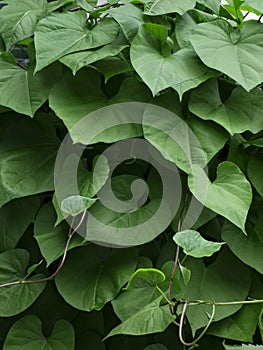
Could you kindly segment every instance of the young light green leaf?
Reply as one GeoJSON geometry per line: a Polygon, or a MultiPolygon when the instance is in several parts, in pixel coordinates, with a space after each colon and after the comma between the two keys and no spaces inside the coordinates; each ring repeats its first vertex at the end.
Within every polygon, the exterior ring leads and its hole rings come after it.
{"type": "Polygon", "coordinates": [[[167,45],[168,31],[166,27],[156,24],[150,24],[148,23],[141,26],[138,33],[132,43],[130,54],[132,64],[134,68],[146,84],[151,90],[153,95],[169,87],[173,87],[178,93],[181,99],[183,94],[183,93],[197,86],[202,82],[214,76],[218,75],[218,73],[209,69],[203,65],[192,49],[188,48],[180,50],[172,54],[171,50],[167,53],[162,53],[162,49],[167,45]],[[154,67],[158,74],[152,74],[152,67],[154,67]]]}
{"type": "Polygon", "coordinates": [[[137,252],[133,249],[125,250],[117,249],[115,252],[103,247],[92,245],[84,247],[77,248],[70,252],[66,261],[61,271],[56,277],[56,285],[60,293],[69,304],[80,310],[87,311],[94,310],[100,310],[109,301],[115,298],[123,285],[127,282],[136,267],[137,257],[137,252]]]}
{"type": "Polygon", "coordinates": [[[74,328],[68,321],[64,320],[60,320],[56,322],[50,336],[46,338],[43,334],[42,329],[42,325],[41,321],[37,316],[33,315],[29,315],[22,318],[15,322],[9,331],[6,339],[4,345],[3,350],[17,350],[15,349],[28,350],[42,349],[49,350],[74,350],[75,339],[74,328]]]}
{"type": "Polygon", "coordinates": [[[221,246],[225,243],[220,243],[208,241],[203,238],[199,232],[192,230],[184,230],[186,231],[181,231],[176,233],[173,237],[173,239],[177,245],[184,249],[183,250],[185,254],[196,258],[202,258],[200,257],[210,256],[216,252],[220,250],[221,246]]]}
{"type": "Polygon", "coordinates": [[[33,35],[35,27],[39,19],[44,16],[47,2],[44,0],[40,0],[36,1],[32,0],[24,0],[22,1],[16,0],[9,2],[8,6],[4,6],[0,12],[0,31],[3,38],[5,42],[7,51],[16,43],[20,41],[33,35]]]}
{"type": "MultiPolygon", "coordinates": [[[[201,259],[189,258],[186,260],[185,264],[191,271],[191,278],[186,288],[185,298],[188,300],[202,300],[220,302],[236,300],[245,300],[248,294],[250,283],[250,270],[243,264],[226,248],[223,248],[219,253],[215,262],[206,267],[205,266],[201,259]]],[[[190,323],[193,333],[207,324],[208,320],[207,314],[211,314],[211,305],[196,305],[187,309],[187,317],[190,323]]],[[[216,307],[214,322],[225,318],[237,312],[243,305],[228,305],[223,307],[216,307]]]]}
{"type": "Polygon", "coordinates": [[[220,163],[217,169],[217,179],[213,182],[210,181],[202,168],[194,165],[194,169],[195,178],[190,173],[189,180],[189,187],[194,196],[204,204],[208,208],[226,218],[238,227],[245,233],[245,222],[252,199],[252,192],[250,184],[246,179],[246,178],[237,165],[231,162],[225,161],[227,162],[220,163]],[[207,194],[205,199],[203,191],[207,189],[207,194]]]}
{"type": "Polygon", "coordinates": [[[147,15],[155,16],[167,14],[172,13],[179,13],[177,14],[182,15],[186,12],[194,8],[196,3],[196,0],[176,0],[178,1],[170,0],[151,0],[146,2],[146,6],[144,12],[147,15]]]}
{"type": "Polygon", "coordinates": [[[207,66],[220,71],[226,74],[240,84],[245,90],[250,91],[263,81],[263,66],[259,63],[263,53],[263,29],[261,23],[249,22],[240,29],[233,29],[228,22],[221,20],[216,20],[211,22],[198,25],[194,30],[190,40],[195,50],[200,58],[207,66]],[[252,58],[250,52],[254,52],[252,58]]]}
{"type": "Polygon", "coordinates": [[[96,198],[90,198],[77,195],[75,196],[71,196],[64,199],[61,203],[61,209],[64,213],[72,216],[76,216],[91,207],[98,199],[96,198]]]}
{"type": "MultiPolygon", "coordinates": [[[[44,289],[46,285],[45,281],[42,283],[22,284],[4,287],[0,288],[0,317],[8,317],[16,315],[25,310],[37,299],[44,289]]],[[[25,277],[30,257],[28,252],[23,249],[11,249],[0,254],[0,278],[1,284],[18,281],[22,281],[25,277]]],[[[29,279],[39,279],[45,276],[38,274],[29,279]]]]}
{"type": "Polygon", "coordinates": [[[35,75],[33,73],[33,65],[29,66],[28,70],[7,62],[2,58],[0,58],[0,104],[10,108],[19,113],[33,117],[35,113],[47,99],[51,89],[56,81],[58,80],[60,73],[60,67],[57,65],[53,65],[40,72],[35,75]],[[13,94],[9,94],[11,90],[13,94]]]}
{"type": "Polygon", "coordinates": [[[118,33],[119,27],[113,20],[109,19],[100,20],[102,21],[92,29],[87,28],[87,19],[86,12],[82,11],[76,11],[78,12],[54,13],[41,20],[38,24],[35,33],[36,59],[37,63],[35,71],[36,72],[62,57],[75,51],[85,50],[105,45],[113,41],[118,33]]]}
{"type": "Polygon", "coordinates": [[[262,154],[257,154],[259,155],[254,155],[250,157],[250,159],[248,163],[247,170],[248,176],[253,185],[257,191],[262,197],[263,195],[263,184],[262,180],[263,166],[263,158],[262,154]]]}
{"type": "Polygon", "coordinates": [[[189,108],[191,112],[205,120],[212,120],[223,126],[231,135],[249,130],[254,134],[263,129],[263,122],[261,113],[263,106],[263,92],[259,89],[256,88],[249,92],[245,91],[242,87],[239,86],[234,89],[230,96],[226,101],[222,102],[217,81],[215,80],[210,80],[203,84],[192,92],[189,103],[189,108]]]}
{"type": "Polygon", "coordinates": [[[150,303],[154,300],[160,297],[160,293],[157,289],[157,285],[163,282],[166,278],[163,272],[157,269],[151,268],[140,268],[132,275],[128,283],[128,284],[118,296],[117,298],[112,301],[112,305],[115,312],[122,322],[137,313],[142,308],[146,305],[150,303]]]}
{"type": "Polygon", "coordinates": [[[174,316],[170,312],[168,305],[161,306],[159,305],[162,298],[162,296],[158,299],[157,299],[140,310],[135,314],[116,327],[112,329],[105,339],[112,336],[119,334],[137,335],[142,335],[155,333],[164,331],[174,320],[174,316]]]}
{"type": "Polygon", "coordinates": [[[41,260],[41,261],[35,264],[34,264],[27,269],[27,276],[31,275],[37,268],[38,267],[42,264],[43,260],[41,260]]]}

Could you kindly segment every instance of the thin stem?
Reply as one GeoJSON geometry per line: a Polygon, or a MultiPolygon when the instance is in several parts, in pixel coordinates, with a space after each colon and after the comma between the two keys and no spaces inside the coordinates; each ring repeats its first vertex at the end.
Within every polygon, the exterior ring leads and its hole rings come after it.
{"type": "MultiPolygon", "coordinates": [[[[217,306],[237,305],[250,304],[263,303],[263,300],[261,299],[254,299],[250,300],[242,301],[238,301],[220,302],[213,302],[214,305],[217,306]]],[[[188,302],[189,305],[204,304],[211,304],[211,301],[195,300],[193,300],[188,302]]]]}
{"type": "Polygon", "coordinates": [[[86,213],[86,209],[83,213],[81,218],[78,224],[71,233],[68,237],[64,251],[63,256],[59,265],[54,273],[48,277],[42,279],[36,280],[26,280],[11,282],[3,284],[0,285],[0,288],[7,287],[15,285],[24,284],[28,284],[45,282],[51,280],[59,273],[65,262],[68,251],[69,246],[72,238],[74,234],[75,234],[82,224],[85,218],[86,213]]]}
{"type": "Polygon", "coordinates": [[[183,337],[183,326],[185,318],[187,308],[188,304],[188,301],[185,301],[180,319],[179,332],[179,338],[181,342],[184,346],[192,346],[194,345],[204,336],[212,322],[215,314],[215,305],[216,304],[212,303],[212,313],[206,326],[199,336],[196,339],[189,343],[186,342],[183,337]]]}

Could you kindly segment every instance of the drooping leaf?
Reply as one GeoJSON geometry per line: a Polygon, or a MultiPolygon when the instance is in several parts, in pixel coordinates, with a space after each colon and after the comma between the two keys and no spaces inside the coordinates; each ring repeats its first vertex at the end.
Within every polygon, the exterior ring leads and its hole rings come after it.
{"type": "Polygon", "coordinates": [[[137,335],[142,335],[155,333],[164,331],[174,320],[174,316],[170,312],[168,305],[159,306],[161,298],[157,299],[143,308],[135,314],[116,327],[112,329],[106,338],[119,334],[137,335]]]}
{"type": "Polygon", "coordinates": [[[92,205],[99,199],[95,198],[94,199],[77,195],[75,196],[71,196],[64,199],[61,204],[61,210],[65,213],[72,216],[75,216],[83,212],[92,206],[92,205]]]}
{"type": "MultiPolygon", "coordinates": [[[[0,317],[9,317],[18,314],[26,309],[37,299],[44,289],[46,284],[44,281],[43,283],[17,284],[19,285],[8,286],[0,288],[0,317]]],[[[30,257],[28,252],[23,249],[12,249],[0,254],[0,284],[18,281],[22,281],[26,275],[26,273],[30,257]]],[[[45,276],[37,274],[29,279],[39,279],[45,276]]]]}
{"type": "Polygon", "coordinates": [[[51,89],[59,77],[60,70],[58,65],[53,65],[40,72],[35,75],[33,73],[33,64],[30,64],[28,70],[7,62],[2,58],[0,58],[0,104],[10,108],[19,113],[33,117],[35,113],[47,99],[51,89]],[[9,94],[11,90],[13,94],[9,94]]]}
{"type": "Polygon", "coordinates": [[[230,134],[242,133],[247,130],[251,131],[253,134],[263,129],[263,121],[261,115],[261,111],[263,107],[263,92],[259,89],[255,89],[249,92],[238,86],[233,91],[229,98],[226,101],[222,102],[219,91],[218,85],[216,80],[210,80],[194,90],[191,94],[189,105],[190,111],[205,120],[212,120],[223,126],[230,134]]]}
{"type": "Polygon", "coordinates": [[[220,163],[217,169],[217,177],[214,182],[211,183],[204,171],[200,167],[194,166],[195,170],[194,172],[195,176],[190,174],[189,179],[189,187],[194,196],[208,208],[226,218],[238,227],[245,233],[245,224],[247,215],[252,199],[252,192],[250,184],[246,179],[244,175],[238,167],[238,166],[231,162],[225,161],[227,162],[220,163]]]}
{"type": "Polygon", "coordinates": [[[197,0],[197,2],[204,5],[213,11],[215,14],[219,14],[220,7],[221,3],[221,0],[197,0]]]}
{"type": "Polygon", "coordinates": [[[263,46],[262,42],[263,36],[263,29],[260,23],[250,22],[240,29],[234,30],[228,22],[221,20],[216,20],[209,23],[203,23],[197,26],[192,35],[190,40],[195,50],[200,58],[207,66],[220,71],[229,76],[236,81],[245,89],[249,91],[262,82],[263,78],[263,68],[259,63],[263,53],[263,46]],[[252,58],[250,52],[254,52],[252,58]]]}
{"type": "Polygon", "coordinates": [[[0,146],[1,150],[0,159],[0,206],[8,202],[13,199],[22,197],[47,191],[54,189],[53,176],[55,158],[59,144],[59,141],[55,133],[54,120],[48,114],[40,115],[33,120],[9,113],[0,115],[0,146]]]}
{"type": "Polygon", "coordinates": [[[263,195],[263,184],[262,180],[263,164],[263,158],[262,154],[257,154],[259,155],[255,155],[251,156],[249,161],[248,164],[247,170],[248,176],[253,185],[257,191],[262,197],[263,195]]]}
{"type": "Polygon", "coordinates": [[[39,71],[53,62],[70,53],[77,51],[85,50],[105,45],[113,41],[117,35],[119,29],[117,24],[110,19],[104,19],[97,25],[93,29],[89,29],[87,25],[87,17],[85,11],[76,11],[78,12],[54,13],[42,19],[38,24],[35,33],[36,59],[37,62],[35,72],[39,71]]]}
{"type": "MultiPolygon", "coordinates": [[[[53,207],[52,208],[52,203],[45,203],[39,211],[34,224],[34,236],[39,246],[41,253],[45,259],[48,266],[63,254],[67,242],[69,230],[69,226],[64,222],[60,223],[59,225],[55,226],[56,218],[56,214],[53,207]]],[[[68,248],[68,250],[86,243],[80,235],[75,235],[72,239],[68,248]]]]}
{"type": "Polygon", "coordinates": [[[176,233],[173,237],[173,239],[177,245],[184,249],[183,250],[185,254],[196,258],[200,258],[206,256],[210,256],[219,250],[224,243],[220,243],[208,241],[203,238],[199,232],[192,230],[184,230],[186,231],[181,231],[176,233]]]}
{"type": "Polygon", "coordinates": [[[181,0],[177,1],[169,0],[149,0],[151,1],[147,1],[147,3],[146,7],[144,11],[145,14],[153,16],[166,14],[171,13],[177,13],[181,15],[182,15],[186,12],[194,8],[196,3],[196,0],[181,0]]]}
{"type": "Polygon", "coordinates": [[[11,201],[12,202],[8,203],[0,209],[0,225],[1,229],[0,234],[0,250],[1,252],[6,250],[15,248],[19,240],[23,234],[26,230],[30,223],[32,223],[38,210],[40,202],[38,197],[29,197],[27,198],[23,198],[11,201]]]}
{"type": "Polygon", "coordinates": [[[9,331],[6,339],[4,345],[4,350],[26,349],[31,350],[37,349],[54,350],[74,350],[74,329],[68,321],[62,320],[57,321],[49,337],[43,336],[41,320],[37,316],[33,315],[29,315],[20,319],[13,325],[9,331]]]}
{"type": "Polygon", "coordinates": [[[202,82],[218,74],[217,72],[210,70],[205,66],[201,62],[192,49],[183,49],[173,53],[171,49],[164,53],[163,50],[167,46],[168,30],[163,26],[156,24],[148,24],[150,23],[140,26],[139,31],[132,43],[130,53],[132,65],[142,79],[151,90],[153,95],[169,87],[173,87],[178,93],[181,98],[183,93],[197,86],[202,82]],[[155,67],[155,69],[158,74],[152,74],[152,67],[155,67]]]}
{"type": "Polygon", "coordinates": [[[105,78],[105,83],[107,83],[109,79],[117,75],[124,73],[128,73],[133,71],[133,69],[130,63],[123,60],[115,56],[116,57],[112,57],[105,59],[104,59],[93,64],[104,76],[105,78]]]}
{"type": "Polygon", "coordinates": [[[137,258],[137,254],[134,249],[126,250],[117,250],[112,252],[108,249],[93,245],[86,246],[88,247],[77,248],[70,252],[64,266],[61,271],[56,277],[56,284],[59,291],[65,300],[71,305],[80,310],[87,311],[94,310],[99,310],[109,301],[115,298],[123,285],[128,281],[136,266],[137,258]]]}
{"type": "Polygon", "coordinates": [[[160,293],[157,289],[156,286],[161,283],[165,280],[165,276],[163,272],[159,270],[152,268],[140,268],[132,275],[127,285],[115,300],[111,301],[115,312],[122,322],[132,316],[142,308],[146,305],[150,303],[154,300],[160,297],[160,293]]]}
{"type": "Polygon", "coordinates": [[[20,41],[33,35],[35,27],[38,21],[45,13],[46,4],[47,4],[45,0],[40,0],[36,1],[32,0],[25,0],[21,1],[15,0],[8,3],[0,12],[0,31],[6,45],[6,49],[8,50],[16,43],[20,41]]]}
{"type": "Polygon", "coordinates": [[[228,246],[235,255],[243,262],[248,265],[252,267],[261,273],[263,273],[263,263],[261,257],[261,252],[263,248],[263,234],[262,230],[248,230],[247,236],[244,236],[241,230],[237,228],[237,227],[230,223],[225,223],[222,229],[222,239],[225,240],[228,246]]]}
{"type": "MultiPolygon", "coordinates": [[[[248,294],[250,283],[250,274],[248,269],[232,254],[224,247],[219,254],[215,262],[206,268],[204,264],[200,259],[188,258],[184,264],[191,270],[191,278],[187,286],[185,297],[188,300],[202,300],[219,302],[230,301],[234,300],[239,301],[245,300],[248,294]]],[[[194,334],[197,329],[205,326],[207,323],[212,309],[212,305],[195,305],[187,308],[187,316],[194,334]]],[[[233,314],[240,309],[243,305],[230,305],[222,307],[216,307],[214,322],[225,318],[233,314]]]]}
{"type": "Polygon", "coordinates": [[[83,51],[72,53],[61,58],[60,61],[71,69],[74,75],[82,68],[93,63],[106,58],[118,55],[123,49],[127,47],[127,42],[122,33],[117,38],[110,43],[96,50],[83,51]]]}

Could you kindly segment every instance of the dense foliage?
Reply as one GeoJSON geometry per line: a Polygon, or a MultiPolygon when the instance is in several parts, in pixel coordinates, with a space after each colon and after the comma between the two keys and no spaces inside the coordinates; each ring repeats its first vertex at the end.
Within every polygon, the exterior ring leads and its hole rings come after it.
{"type": "Polygon", "coordinates": [[[198,344],[201,349],[226,350],[241,350],[263,349],[263,258],[263,220],[262,213],[263,191],[263,94],[261,85],[263,80],[263,25],[260,21],[263,10],[263,0],[229,0],[227,5],[222,5],[220,0],[124,0],[111,0],[98,6],[95,0],[2,0],[0,14],[0,340],[2,349],[93,350],[176,350],[193,348],[198,344]],[[165,188],[162,176],[158,171],[159,162],[168,174],[175,166],[178,172],[172,180],[181,184],[180,195],[174,191],[173,182],[165,190],[178,207],[169,217],[169,205],[161,216],[157,215],[165,188]],[[107,159],[107,149],[112,148],[117,155],[126,145],[132,148],[113,170],[107,159]],[[66,136],[72,155],[81,158],[61,168],[61,144],[66,136]],[[125,115],[137,111],[139,123],[122,124],[121,109],[125,115]],[[149,144],[150,161],[139,156],[142,141],[149,144]],[[114,192],[112,201],[100,202],[100,194],[110,189],[114,192]],[[79,194],[71,190],[71,172],[75,170],[79,194]],[[137,196],[135,188],[143,179],[149,188],[137,196]],[[73,128],[84,118],[91,118],[87,128],[73,128]],[[140,227],[152,217],[156,217],[147,230],[140,227]],[[246,20],[249,13],[257,14],[259,20],[246,20]],[[106,227],[104,231],[95,225],[96,220],[106,227]]]}

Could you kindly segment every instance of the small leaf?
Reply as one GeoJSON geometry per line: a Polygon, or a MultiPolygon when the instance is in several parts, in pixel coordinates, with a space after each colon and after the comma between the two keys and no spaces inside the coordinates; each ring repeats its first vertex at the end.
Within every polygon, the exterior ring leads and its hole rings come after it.
{"type": "Polygon", "coordinates": [[[47,339],[43,334],[42,329],[42,325],[40,320],[37,316],[33,315],[29,315],[22,318],[15,322],[9,331],[6,339],[4,345],[3,350],[15,350],[19,348],[22,349],[34,350],[34,349],[57,350],[74,350],[75,339],[73,326],[69,322],[65,320],[60,320],[56,322],[50,336],[47,339]]]}
{"type": "Polygon", "coordinates": [[[33,273],[37,268],[38,267],[42,264],[43,260],[42,260],[38,263],[34,264],[27,269],[27,275],[29,275],[33,273]]]}
{"type": "Polygon", "coordinates": [[[77,195],[75,196],[71,196],[64,199],[61,204],[61,209],[64,213],[72,216],[76,216],[91,207],[98,199],[94,199],[77,195]]]}
{"type": "Polygon", "coordinates": [[[225,243],[220,243],[208,241],[203,238],[199,232],[192,230],[184,230],[186,231],[181,231],[176,233],[173,237],[173,239],[177,245],[184,249],[183,250],[186,255],[192,256],[196,258],[202,258],[200,257],[210,256],[216,252],[220,250],[221,246],[225,243]]]}

